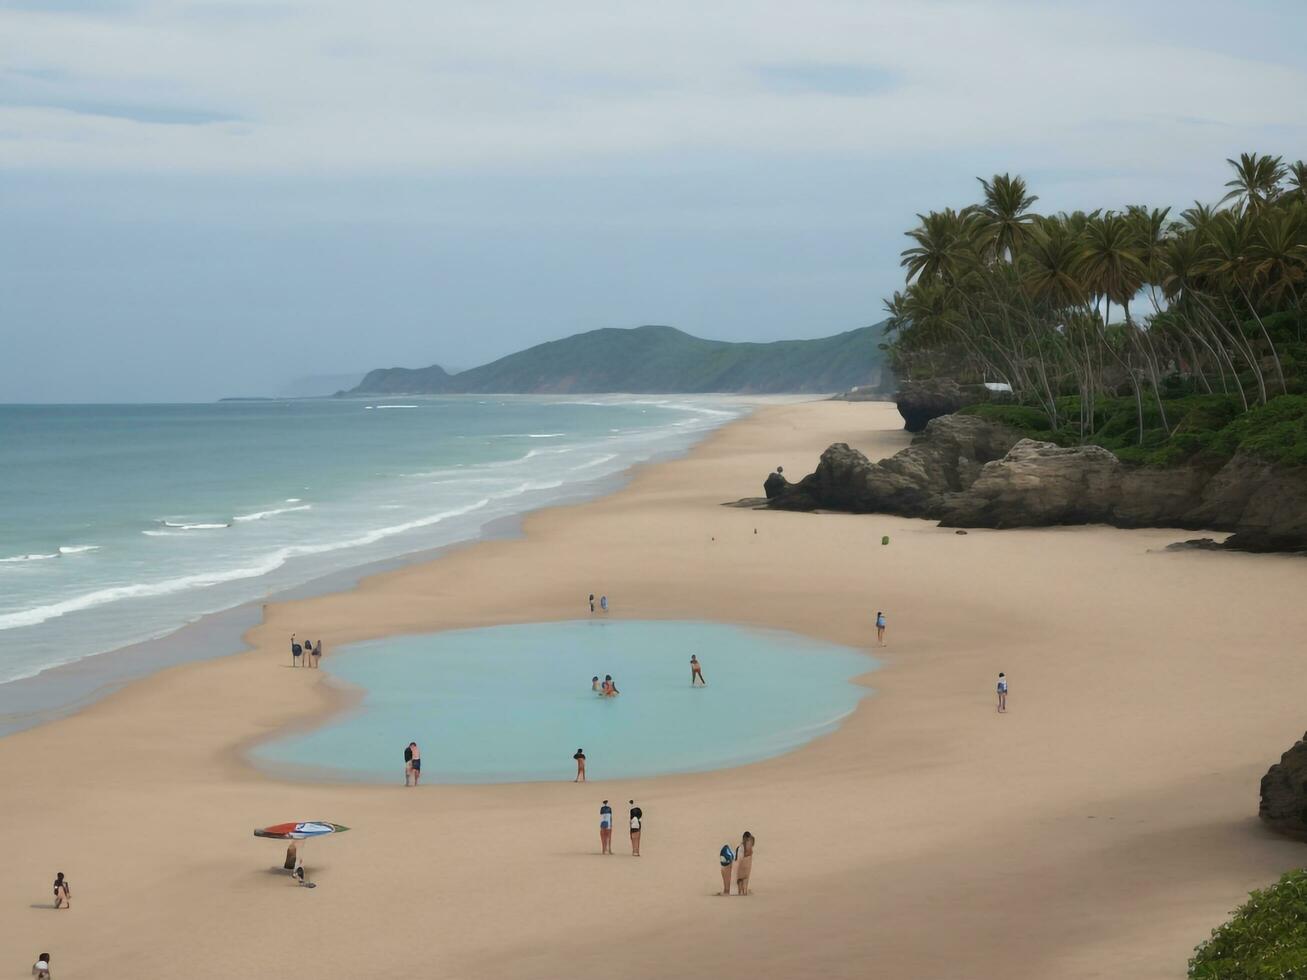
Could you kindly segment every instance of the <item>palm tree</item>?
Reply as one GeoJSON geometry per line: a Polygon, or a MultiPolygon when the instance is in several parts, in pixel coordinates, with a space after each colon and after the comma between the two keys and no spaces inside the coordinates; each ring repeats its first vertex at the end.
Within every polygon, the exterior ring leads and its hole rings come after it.
{"type": "Polygon", "coordinates": [[[907,270],[907,280],[931,283],[938,281],[954,282],[958,279],[973,253],[976,229],[975,213],[966,208],[959,213],[948,207],[944,211],[918,215],[920,226],[905,233],[917,244],[901,252],[901,266],[907,270]]]}
{"type": "Polygon", "coordinates": [[[1224,185],[1230,189],[1220,203],[1235,199],[1239,210],[1245,213],[1258,214],[1269,203],[1274,201],[1279,193],[1279,186],[1287,172],[1281,157],[1245,153],[1240,155],[1239,160],[1227,159],[1227,163],[1235,170],[1236,176],[1224,185]]]}
{"type": "Polygon", "coordinates": [[[1282,198],[1307,204],[1307,162],[1299,160],[1288,166],[1287,173],[1288,186],[1282,198]]]}
{"type": "Polygon", "coordinates": [[[1036,217],[1029,209],[1039,198],[1030,193],[1023,178],[1006,174],[994,176],[989,180],[977,177],[984,190],[984,201],[976,209],[982,230],[985,255],[998,261],[1013,261],[1026,240],[1036,217]]]}
{"type": "MultiPolygon", "coordinates": [[[[1210,271],[1226,295],[1226,304],[1232,316],[1235,333],[1243,333],[1242,318],[1238,316],[1229,295],[1237,293],[1258,326],[1271,356],[1282,392],[1288,391],[1278,353],[1252,300],[1249,291],[1253,284],[1253,273],[1255,250],[1254,244],[1259,225],[1258,220],[1251,212],[1235,216],[1228,212],[1222,214],[1208,228],[1207,236],[1211,255],[1210,271]]],[[[1262,401],[1268,400],[1263,384],[1262,401]]]]}

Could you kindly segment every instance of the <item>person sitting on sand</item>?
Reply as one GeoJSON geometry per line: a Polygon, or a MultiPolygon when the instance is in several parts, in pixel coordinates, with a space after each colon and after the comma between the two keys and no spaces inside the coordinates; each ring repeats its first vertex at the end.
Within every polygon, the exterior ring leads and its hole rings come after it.
{"type": "Polygon", "coordinates": [[[318,640],[313,644],[312,648],[313,666],[315,669],[319,667],[320,659],[322,652],[322,641],[318,640]]]}
{"type": "Polygon", "coordinates": [[[295,634],[291,634],[292,666],[298,667],[300,664],[300,658],[303,652],[303,647],[295,640],[295,634]]]}
{"type": "Polygon", "coordinates": [[[63,872],[58,872],[53,884],[53,891],[56,909],[65,908],[70,908],[70,887],[63,872]]]}
{"type": "Polygon", "coordinates": [[[603,693],[603,687],[597,675],[592,677],[592,692],[602,695],[603,693]]]}
{"type": "Polygon", "coordinates": [[[735,852],[728,843],[723,845],[720,851],[720,860],[723,885],[722,896],[729,896],[731,891],[732,867],[735,860],[735,852]]]}
{"type": "Polygon", "coordinates": [[[577,768],[577,774],[573,782],[586,781],[586,757],[582,748],[579,748],[573,757],[576,762],[577,768]]]}
{"type": "Polygon", "coordinates": [[[693,687],[697,678],[701,686],[706,686],[706,682],[703,677],[700,664],[696,655],[692,655],[690,659],[690,664],[692,672],[692,678],[691,683],[693,687]]]}
{"type": "Polygon", "coordinates": [[[886,625],[885,617],[883,611],[878,611],[876,615],[875,625],[877,634],[877,638],[879,646],[884,646],[884,636],[886,625]]]}
{"type": "Polygon", "coordinates": [[[612,854],[611,847],[613,812],[608,800],[604,799],[600,809],[600,826],[601,854],[612,854]]]}
{"type": "Polygon", "coordinates": [[[50,980],[51,976],[50,969],[50,954],[46,952],[41,952],[38,957],[32,968],[32,975],[39,980],[50,980]]]}
{"type": "Polygon", "coordinates": [[[745,831],[740,845],[736,852],[737,856],[735,864],[736,870],[736,876],[737,894],[743,896],[748,895],[749,882],[755,839],[750,832],[745,831]]]}
{"type": "Polygon", "coordinates": [[[1001,713],[1005,712],[1006,708],[1006,701],[1008,690],[1008,682],[1004,672],[999,672],[996,690],[997,690],[997,710],[1001,713]]]}

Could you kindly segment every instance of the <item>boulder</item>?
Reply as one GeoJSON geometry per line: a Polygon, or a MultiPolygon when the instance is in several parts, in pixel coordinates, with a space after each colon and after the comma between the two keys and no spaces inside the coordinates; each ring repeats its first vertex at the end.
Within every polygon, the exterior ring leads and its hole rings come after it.
{"type": "Polygon", "coordinates": [[[1282,833],[1302,839],[1307,839],[1307,733],[1302,739],[1285,752],[1278,763],[1272,765],[1260,782],[1259,818],[1270,827],[1282,833]]]}
{"type": "Polygon", "coordinates": [[[771,500],[779,496],[783,493],[791,486],[782,473],[774,471],[765,479],[763,487],[766,499],[771,500]]]}
{"type": "Polygon", "coordinates": [[[974,395],[967,392],[952,379],[931,379],[923,382],[904,382],[898,391],[892,396],[905,423],[904,428],[910,432],[923,432],[930,421],[941,416],[948,415],[977,400],[974,395]]]}

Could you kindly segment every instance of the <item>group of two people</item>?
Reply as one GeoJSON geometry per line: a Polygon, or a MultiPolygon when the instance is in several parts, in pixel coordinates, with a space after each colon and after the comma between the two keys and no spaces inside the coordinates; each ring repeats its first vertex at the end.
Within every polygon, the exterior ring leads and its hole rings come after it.
{"type": "Polygon", "coordinates": [[[731,880],[733,871],[738,895],[748,895],[748,890],[755,839],[749,831],[745,831],[738,847],[733,849],[729,843],[722,846],[720,853],[720,860],[723,885],[722,896],[729,896],[731,892],[731,880]]]}
{"type": "MultiPolygon", "coordinates": [[[[601,845],[601,854],[612,854],[613,812],[608,800],[604,799],[601,806],[599,830],[601,845]]],[[[636,805],[634,800],[628,800],[629,807],[628,818],[631,846],[633,856],[640,856],[640,842],[643,818],[642,808],[636,805]]]]}
{"type": "Polygon", "coordinates": [[[605,675],[604,680],[601,682],[597,674],[592,677],[592,691],[602,697],[615,697],[621,693],[616,687],[611,675],[605,675]]]}
{"type": "MultiPolygon", "coordinates": [[[[598,599],[598,606],[601,613],[608,614],[608,600],[605,594],[598,599]]],[[[589,608],[592,615],[596,610],[596,595],[592,593],[588,595],[589,608]]]]}
{"type": "Polygon", "coordinates": [[[292,666],[297,667],[301,666],[317,668],[322,652],[322,641],[317,641],[315,646],[313,641],[306,640],[302,646],[296,639],[296,635],[291,633],[292,666]]]}
{"type": "Polygon", "coordinates": [[[405,774],[405,786],[417,786],[420,778],[421,770],[421,760],[419,747],[415,741],[409,743],[404,750],[405,774]]]}

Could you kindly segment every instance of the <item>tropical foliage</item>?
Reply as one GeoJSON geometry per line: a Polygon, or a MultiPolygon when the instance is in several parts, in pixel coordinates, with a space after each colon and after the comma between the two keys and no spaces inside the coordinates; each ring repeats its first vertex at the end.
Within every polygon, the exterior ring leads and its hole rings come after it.
{"type": "Polygon", "coordinates": [[[1212,932],[1211,937],[1196,948],[1194,957],[1190,960],[1188,976],[1193,980],[1300,980],[1307,977],[1307,871],[1298,870],[1286,874],[1273,886],[1251,893],[1248,902],[1235,911],[1230,921],[1212,932]]]}
{"type": "Polygon", "coordinates": [[[1194,430],[1194,414],[1232,419],[1288,395],[1307,392],[1307,166],[1256,153],[1229,162],[1233,174],[1218,205],[1196,204],[1179,215],[1143,206],[1046,215],[1032,210],[1038,200],[1021,177],[1005,174],[981,181],[981,203],[920,215],[902,259],[907,284],[888,301],[891,362],[901,377],[941,376],[1008,384],[1017,407],[1035,410],[1041,430],[1062,443],[1095,442],[1117,449],[1167,450],[1175,457],[1174,439],[1194,430]]]}

